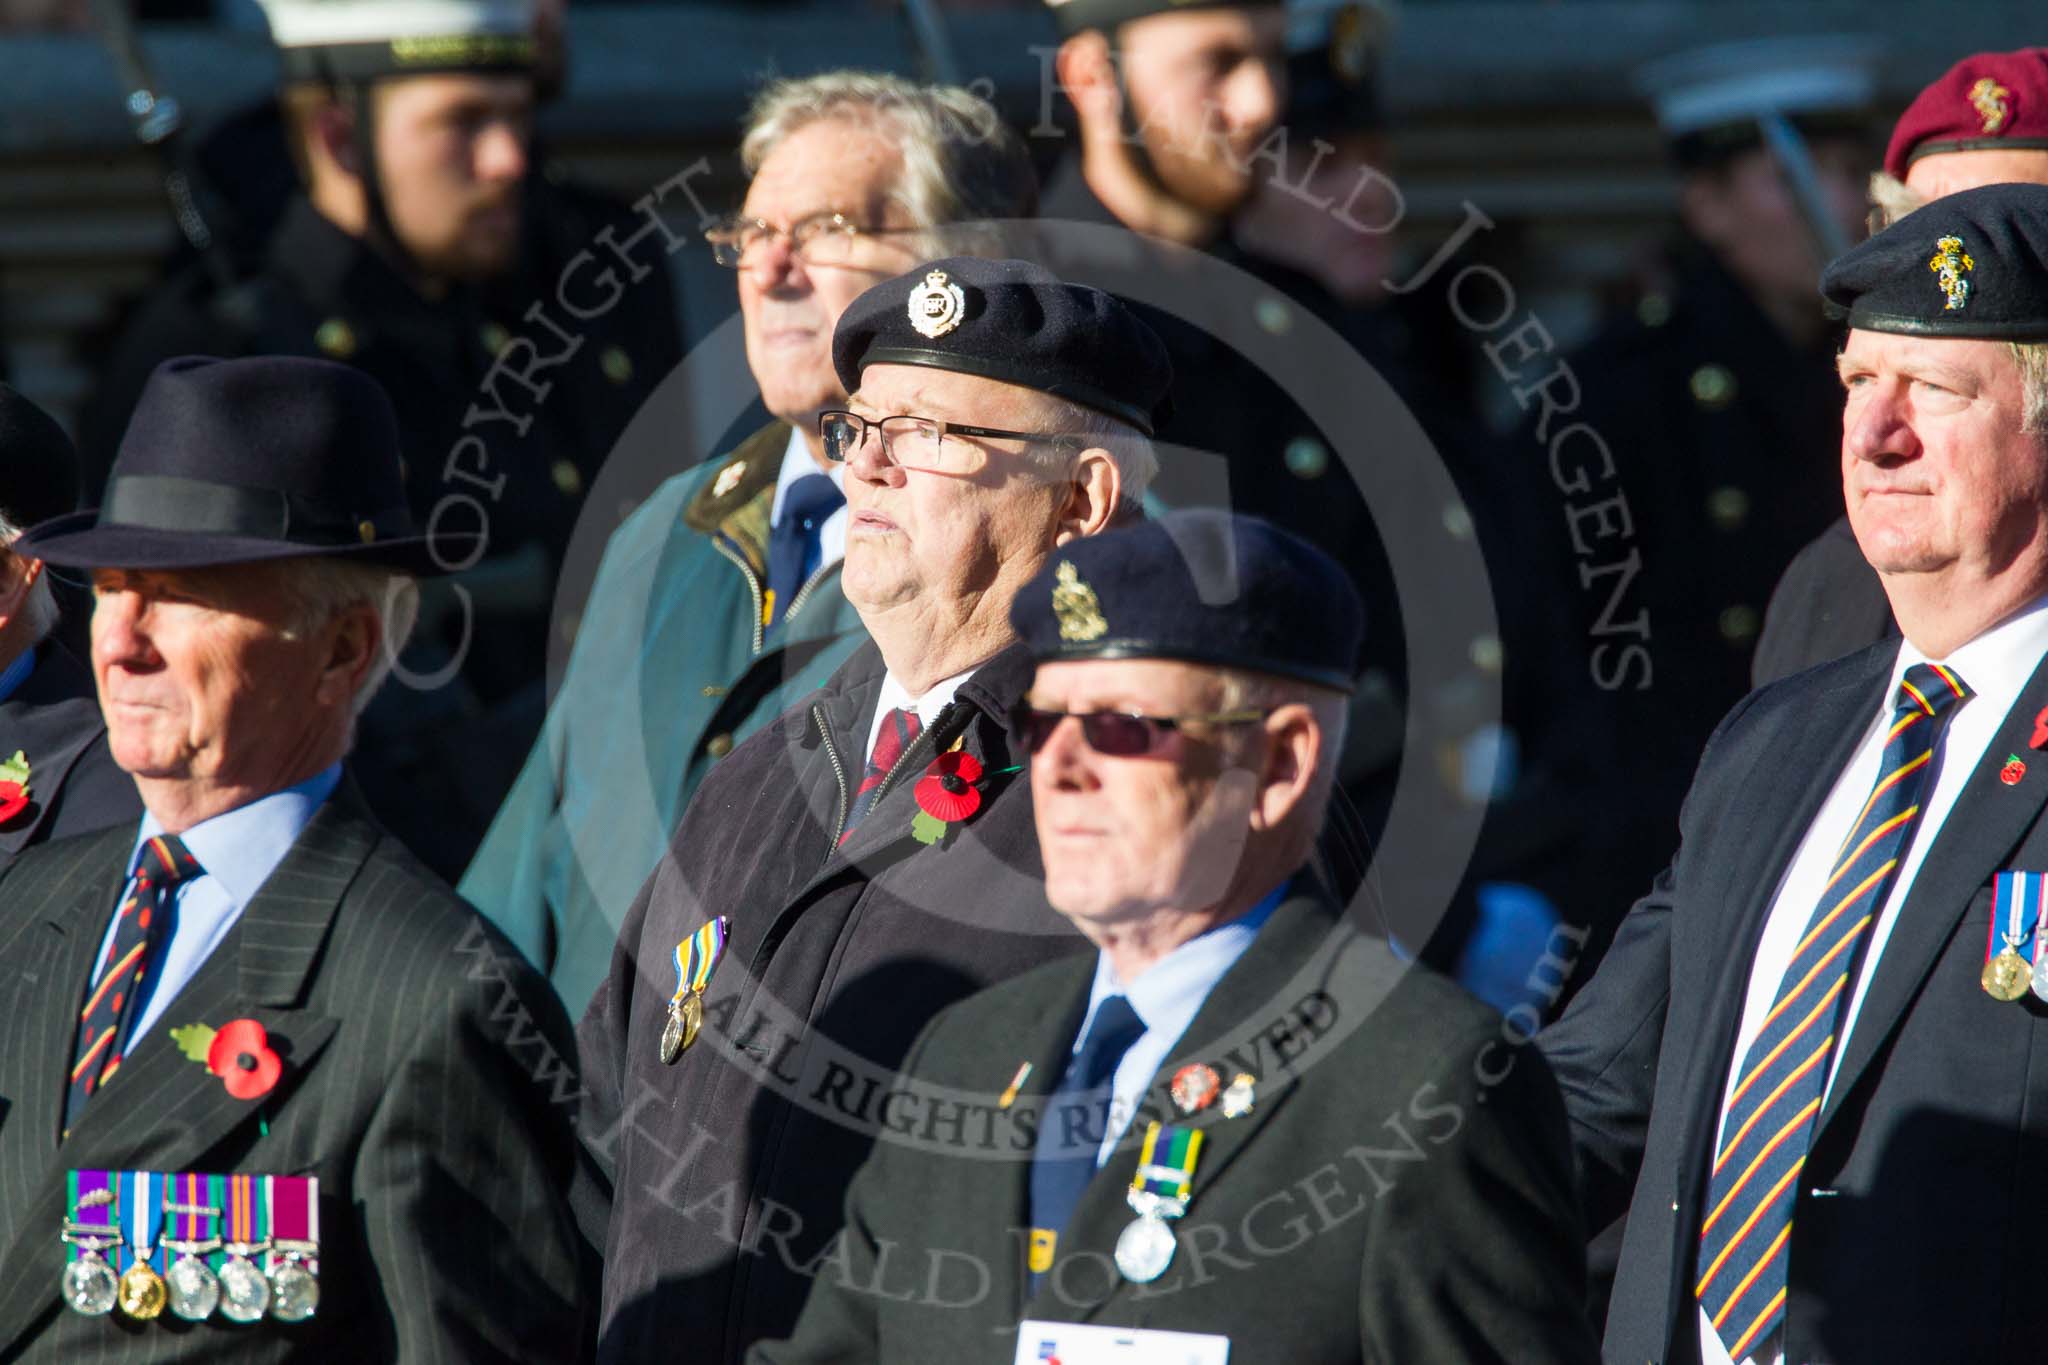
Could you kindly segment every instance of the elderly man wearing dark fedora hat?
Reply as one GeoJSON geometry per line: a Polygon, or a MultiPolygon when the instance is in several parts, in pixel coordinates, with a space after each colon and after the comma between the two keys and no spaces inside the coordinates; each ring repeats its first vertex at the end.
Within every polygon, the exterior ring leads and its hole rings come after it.
{"type": "Polygon", "coordinates": [[[55,636],[61,610],[42,561],[13,547],[25,526],[73,511],[77,500],[76,454],[68,437],[51,417],[12,388],[0,383],[0,536],[0,869],[33,843],[134,821],[141,809],[133,782],[112,760],[90,674],[55,636]]]}
{"type": "Polygon", "coordinates": [[[114,759],[133,776],[147,810],[140,822],[30,850],[0,884],[0,990],[10,1043],[0,1061],[0,1357],[12,1360],[564,1360],[577,1352],[582,1270],[564,1196],[572,1157],[573,1039],[552,993],[520,957],[374,821],[342,768],[355,714],[381,682],[413,616],[413,575],[435,571],[435,548],[414,533],[402,492],[393,410],[374,380],[328,361],[186,359],[166,362],[148,384],[100,509],[43,523],[20,543],[50,563],[90,570],[96,595],[91,656],[114,759]]]}

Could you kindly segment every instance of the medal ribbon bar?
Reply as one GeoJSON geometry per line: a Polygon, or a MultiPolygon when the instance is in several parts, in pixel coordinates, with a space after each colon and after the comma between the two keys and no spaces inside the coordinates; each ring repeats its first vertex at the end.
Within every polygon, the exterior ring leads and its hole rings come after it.
{"type": "Polygon", "coordinates": [[[2000,996],[2008,999],[2023,995],[2036,957],[2037,924],[2043,910],[2043,884],[2048,881],[2048,873],[2030,872],[2001,872],[1995,875],[1992,912],[1985,955],[1987,990],[2000,958],[2013,958],[2018,987],[2014,993],[2000,996]]]}
{"type": "Polygon", "coordinates": [[[94,1230],[99,1230],[108,1244],[118,1244],[120,1236],[118,1185],[110,1173],[102,1170],[70,1170],[67,1177],[68,1193],[66,1223],[67,1261],[78,1261],[87,1250],[80,1243],[94,1240],[94,1230]]]}
{"type": "Polygon", "coordinates": [[[119,1267],[124,1273],[139,1266],[150,1266],[153,1270],[158,1254],[158,1235],[162,1224],[165,1178],[162,1174],[147,1172],[120,1172],[118,1178],[124,1197],[120,1202],[129,1211],[126,1224],[127,1247],[119,1267]]]}
{"type": "Polygon", "coordinates": [[[703,994],[726,942],[730,921],[723,915],[708,921],[675,948],[675,956],[678,984],[671,1003],[678,1007],[688,994],[703,994]]]}
{"type": "Polygon", "coordinates": [[[1131,1192],[1185,1204],[1189,1200],[1193,1175],[1204,1136],[1200,1129],[1152,1122],[1147,1129],[1137,1169],[1131,1185],[1131,1192]]]}

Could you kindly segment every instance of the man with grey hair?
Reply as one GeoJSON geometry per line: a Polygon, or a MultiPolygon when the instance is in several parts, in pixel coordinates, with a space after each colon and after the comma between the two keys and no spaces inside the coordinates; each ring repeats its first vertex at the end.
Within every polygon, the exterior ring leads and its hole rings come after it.
{"type": "Polygon", "coordinates": [[[51,417],[11,387],[0,388],[0,541],[0,871],[30,844],[132,821],[142,809],[131,779],[112,761],[89,673],[55,636],[60,608],[41,560],[13,548],[24,526],[73,511],[77,500],[76,454],[68,437],[51,417]]]}
{"type": "Polygon", "coordinates": [[[1061,547],[1121,521],[1154,472],[1149,442],[1172,377],[1161,341],[1118,300],[1022,261],[952,256],[924,263],[861,294],[838,321],[831,352],[848,401],[819,419],[828,458],[842,465],[850,514],[843,588],[872,638],[821,686],[758,730],[707,776],[626,919],[609,969],[578,1029],[588,1096],[578,1125],[592,1180],[576,1211],[605,1257],[599,1360],[624,1365],[675,1351],[734,1361],[751,1341],[787,1332],[813,1279],[831,1269],[842,1191],[878,1134],[899,1122],[887,1093],[908,1046],[932,1014],[967,993],[1078,948],[1072,929],[1045,909],[1013,711],[1029,672],[1008,615],[1012,595],[1061,547]],[[1119,432],[1111,444],[1083,433],[1095,418],[1119,432]]]}
{"type": "Polygon", "coordinates": [[[9,1360],[560,1361],[577,1357],[586,1279],[567,1204],[575,1079],[569,1023],[538,974],[374,820],[342,766],[355,721],[413,624],[416,576],[470,549],[416,536],[403,494],[395,412],[376,382],[352,368],[310,359],[182,359],[162,365],[146,387],[99,509],[46,521],[17,543],[49,562],[92,572],[92,664],[113,759],[132,776],[145,808],[142,820],[27,851],[0,879],[0,962],[0,1015],[10,1022],[0,1088],[0,1356],[9,1360]]]}
{"type": "MultiPolygon", "coordinates": [[[[1918,95],[1894,127],[1882,169],[1871,174],[1869,190],[1876,217],[1887,226],[1935,200],[1958,191],[1998,183],[2048,183],[2048,46],[1977,54],[1962,59],[1918,95]]],[[[1845,515],[1801,549],[1789,564],[1772,595],[1752,667],[1752,681],[1759,687],[1899,633],[1880,579],[1864,558],[1845,515]]],[[[2030,424],[2048,429],[2048,345],[2014,343],[2029,390],[2030,424]]]]}
{"type": "Polygon", "coordinates": [[[838,582],[846,529],[841,470],[826,460],[816,419],[847,400],[830,355],[834,325],[862,290],[948,248],[988,250],[1002,222],[1031,215],[1037,190],[1024,148],[989,104],[962,88],[914,84],[893,76],[843,71],[769,84],[754,103],[740,149],[751,180],[742,210],[707,233],[715,259],[735,272],[749,365],[773,421],[718,458],[669,479],[611,538],[567,670],[538,740],[459,889],[547,972],[570,1010],[581,1010],[604,975],[621,922],[699,782],[737,743],[829,676],[866,637],[838,582]]]}

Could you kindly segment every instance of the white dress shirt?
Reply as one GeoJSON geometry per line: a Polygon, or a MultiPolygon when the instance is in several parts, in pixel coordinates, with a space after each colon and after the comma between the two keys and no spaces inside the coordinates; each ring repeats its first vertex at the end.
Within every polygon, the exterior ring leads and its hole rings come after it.
{"type": "MultiPolygon", "coordinates": [[[[831,462],[822,471],[812,455],[800,429],[793,427],[779,473],[770,514],[770,527],[781,524],[790,486],[806,474],[825,473],[843,493],[846,470],[844,462],[831,462]]],[[[818,529],[820,554],[818,570],[836,563],[844,557],[849,511],[843,502],[825,520],[818,529]]]]}
{"type": "MultiPolygon", "coordinates": [[[[1939,660],[1932,660],[1903,640],[1884,699],[1870,716],[1866,732],[1805,835],[1777,890],[1754,958],[1741,1021],[1719,1112],[1724,1116],[1749,1048],[1761,1029],[1839,853],[1878,778],[1899,684],[1910,665],[1937,661],[1954,671],[1974,693],[1951,717],[1935,759],[1938,766],[1916,830],[1876,920],[1829,1063],[1829,1090],[1881,955],[1917,873],[1942,824],[1966,784],[1979,773],[1985,750],[2048,649],[2048,598],[2042,599],[1939,660]]],[[[1699,1323],[1703,1365],[1732,1365],[1726,1350],[1703,1309],[1699,1323]]],[[[1762,1341],[1741,1365],[1782,1365],[1782,1331],[1762,1341]]],[[[1720,1150],[1719,1121],[1713,1150],[1720,1150]]]]}
{"type": "MultiPolygon", "coordinates": [[[[171,937],[123,1051],[131,1055],[135,1044],[163,1015],[239,919],[240,914],[279,865],[309,821],[339,783],[341,770],[337,763],[304,782],[202,822],[179,836],[204,873],[179,885],[174,893],[171,937]]],[[[162,822],[146,811],[127,865],[131,874],[120,903],[133,891],[133,872],[145,842],[164,833],[162,822]]],[[[116,925],[109,906],[109,920],[96,962],[104,965],[116,925]]],[[[181,1020],[218,1025],[227,1021],[181,1020]]]]}
{"type": "Polygon", "coordinates": [[[884,717],[896,709],[911,709],[918,715],[921,728],[928,728],[954,697],[957,690],[981,665],[935,683],[918,697],[912,698],[892,672],[885,672],[866,744],[862,754],[862,768],[864,772],[867,757],[873,753],[884,717]]]}
{"type": "Polygon", "coordinates": [[[1217,982],[1233,967],[1282,899],[1289,883],[1283,883],[1245,914],[1209,930],[1172,950],[1128,983],[1119,980],[1106,953],[1099,955],[1087,1010],[1072,1049],[1077,1056],[1104,999],[1123,994],[1146,1030],[1124,1053],[1112,1078],[1110,1110],[1096,1158],[1098,1167],[1104,1163],[1129,1126],[1157,1072],[1186,1031],[1217,982]]]}

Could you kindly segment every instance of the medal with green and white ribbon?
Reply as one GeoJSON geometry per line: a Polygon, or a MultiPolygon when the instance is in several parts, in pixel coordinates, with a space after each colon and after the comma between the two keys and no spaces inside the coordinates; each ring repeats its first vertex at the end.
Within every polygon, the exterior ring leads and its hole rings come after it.
{"type": "Polygon", "coordinates": [[[726,942],[729,923],[728,917],[720,916],[707,922],[676,946],[674,955],[678,984],[668,1006],[668,1017],[660,1042],[660,1060],[665,1065],[673,1065],[696,1038],[703,1021],[703,995],[726,942]]]}
{"type": "Polygon", "coordinates": [[[1191,1199],[1192,1180],[1203,1138],[1202,1130],[1153,1122],[1147,1128],[1137,1169],[1127,1193],[1127,1201],[1138,1217],[1120,1235],[1115,1250],[1115,1262],[1126,1280],[1145,1284],[1158,1278],[1170,1263],[1177,1245],[1169,1221],[1184,1216],[1191,1199]]]}

